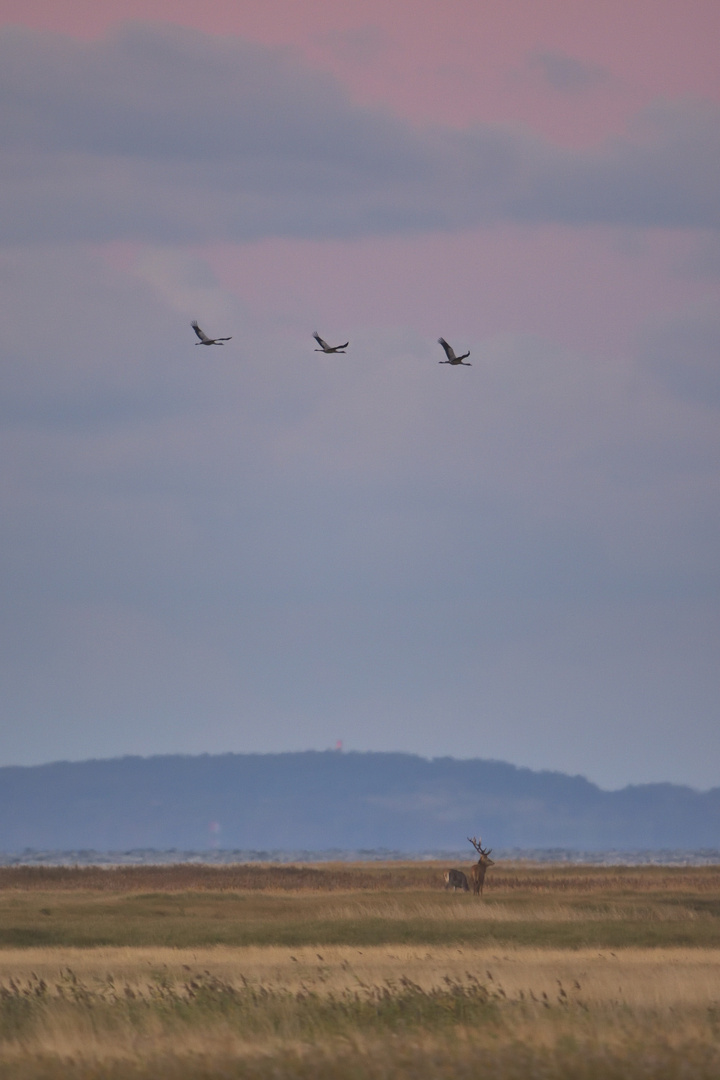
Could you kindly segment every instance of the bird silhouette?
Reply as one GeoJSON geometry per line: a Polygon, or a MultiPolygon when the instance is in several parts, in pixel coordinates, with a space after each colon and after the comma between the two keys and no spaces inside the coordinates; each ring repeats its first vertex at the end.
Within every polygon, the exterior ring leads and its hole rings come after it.
{"type": "Polygon", "coordinates": [[[331,346],[320,337],[316,330],[313,334],[314,339],[316,340],[320,347],[314,351],[322,352],[327,354],[344,353],[344,350],[349,346],[349,341],[341,345],[335,346],[331,346]]]}
{"type": "Polygon", "coordinates": [[[209,345],[220,345],[227,341],[231,340],[233,336],[218,338],[209,338],[198,325],[197,321],[193,321],[191,324],[199,340],[196,344],[209,345]]]}
{"type": "Polygon", "coordinates": [[[464,363],[466,357],[470,355],[469,351],[459,357],[455,353],[453,349],[444,338],[440,337],[438,342],[444,350],[447,357],[446,361],[439,361],[440,364],[444,364],[468,366],[473,366],[468,363],[464,363]]]}

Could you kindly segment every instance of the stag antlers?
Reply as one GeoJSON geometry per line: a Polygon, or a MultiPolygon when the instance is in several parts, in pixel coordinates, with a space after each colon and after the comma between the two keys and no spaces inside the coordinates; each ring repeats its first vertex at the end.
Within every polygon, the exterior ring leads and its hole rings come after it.
{"type": "Polygon", "coordinates": [[[468,840],[473,846],[477,852],[481,857],[483,856],[488,857],[493,849],[483,849],[482,846],[481,837],[479,840],[474,837],[472,839],[468,837],[468,840]]]}

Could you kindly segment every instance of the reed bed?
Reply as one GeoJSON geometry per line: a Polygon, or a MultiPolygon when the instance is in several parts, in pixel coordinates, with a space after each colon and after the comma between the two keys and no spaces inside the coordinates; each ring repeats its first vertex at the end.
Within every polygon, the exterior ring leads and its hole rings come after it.
{"type": "Polygon", "coordinates": [[[57,957],[41,951],[5,956],[0,984],[0,1068],[7,1077],[116,1077],[164,1076],[307,1076],[316,1065],[327,1076],[449,1076],[452,1065],[463,1075],[520,1076],[589,1076],[717,1076],[720,1027],[720,956],[685,950],[648,956],[640,949],[619,957],[519,949],[503,956],[474,950],[371,950],[369,955],[347,948],[324,954],[254,949],[173,955],[170,950],[108,950],[97,956],[57,957]],[[76,959],[76,967],[57,963],[76,959]]]}
{"type": "Polygon", "coordinates": [[[617,953],[612,951],[521,948],[436,947],[395,945],[358,949],[350,946],[292,949],[280,946],[181,950],[169,948],[33,949],[0,951],[0,997],[14,986],[24,988],[22,996],[37,997],[34,987],[44,982],[43,1000],[66,996],[69,978],[92,994],[117,996],[119,987],[129,987],[139,999],[153,993],[154,983],[180,994],[190,978],[208,976],[227,986],[296,994],[304,989],[320,996],[344,993],[371,986],[401,986],[405,979],[425,991],[441,990],[449,982],[479,983],[510,998],[556,996],[561,982],[576,1001],[596,1007],[621,1002],[634,1007],[720,1006],[720,950],[627,948],[617,953]]]}

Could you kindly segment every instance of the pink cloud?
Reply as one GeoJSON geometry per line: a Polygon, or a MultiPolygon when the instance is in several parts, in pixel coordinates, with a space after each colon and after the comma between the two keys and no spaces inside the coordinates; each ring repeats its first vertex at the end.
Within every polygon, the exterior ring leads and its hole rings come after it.
{"type": "Polygon", "coordinates": [[[601,5],[592,0],[540,0],[529,5],[525,0],[458,0],[441,6],[434,0],[365,0],[363,4],[342,5],[320,0],[217,0],[210,7],[199,0],[72,0],[60,6],[52,0],[4,0],[4,21],[86,37],[101,36],[121,20],[166,21],[211,33],[238,35],[254,42],[291,47],[309,61],[341,79],[357,101],[382,104],[409,119],[467,125],[480,122],[521,122],[552,138],[572,145],[586,144],[623,128],[628,118],[657,98],[693,97],[720,101],[720,78],[716,45],[720,35],[720,5],[699,0],[607,0],[601,5]],[[539,55],[554,56],[586,70],[607,73],[583,94],[562,94],[531,61],[539,55]]]}

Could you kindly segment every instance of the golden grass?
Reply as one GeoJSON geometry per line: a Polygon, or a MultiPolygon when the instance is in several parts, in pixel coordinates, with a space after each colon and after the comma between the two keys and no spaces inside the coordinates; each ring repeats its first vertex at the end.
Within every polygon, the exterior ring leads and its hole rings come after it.
{"type": "Polygon", "coordinates": [[[435,947],[396,945],[360,949],[344,946],[289,948],[278,946],[234,948],[182,949],[165,948],[29,949],[0,951],[0,984],[30,983],[35,976],[48,984],[50,995],[56,994],[68,969],[90,989],[108,985],[108,979],[131,987],[140,997],[155,980],[180,988],[194,974],[206,972],[228,984],[296,993],[305,987],[320,996],[354,990],[361,986],[400,984],[404,977],[424,990],[441,989],[451,981],[479,980],[490,990],[503,990],[509,998],[517,998],[521,992],[541,998],[544,993],[556,999],[559,979],[574,1000],[597,1006],[623,1002],[635,1007],[650,1008],[708,1004],[720,1006],[720,950],[624,948],[620,953],[587,949],[571,950],[509,947],[499,952],[486,948],[446,946],[435,947]]]}
{"type": "Polygon", "coordinates": [[[0,970],[0,1067],[3,1076],[145,1076],[154,1067],[160,1076],[220,1075],[302,1076],[334,1064],[337,1076],[451,1076],[450,1064],[467,1076],[489,1057],[495,1068],[483,1067],[483,1076],[513,1077],[521,1065],[543,1076],[673,1076],[716,1076],[718,1067],[720,951],[628,949],[617,956],[593,951],[513,949],[497,954],[484,949],[336,948],[322,951],[251,947],[244,949],[183,950],[159,949],[39,950],[9,951],[2,956],[0,970]]]}
{"type": "Polygon", "coordinates": [[[484,899],[442,891],[440,864],[365,865],[333,867],[211,867],[93,869],[0,875],[0,1048],[0,1075],[16,1080],[201,1080],[206,1077],[420,1080],[472,1077],[575,1080],[673,1080],[720,1077],[720,873],[714,869],[493,866],[484,899]]]}

